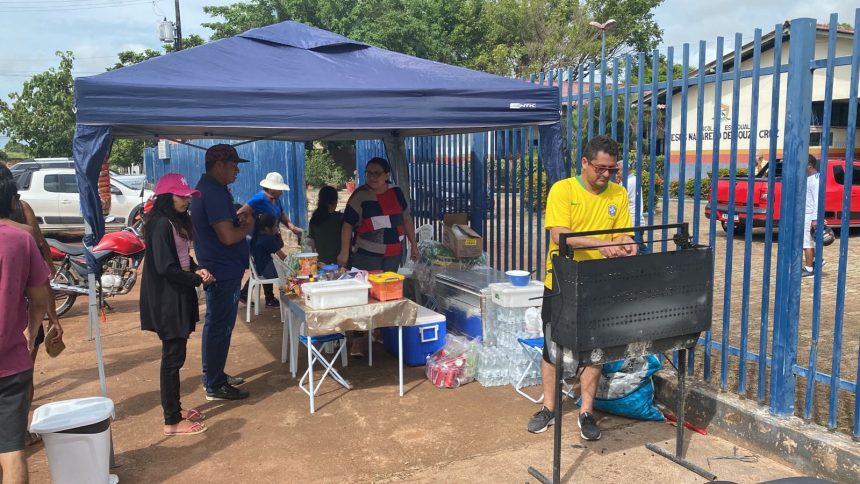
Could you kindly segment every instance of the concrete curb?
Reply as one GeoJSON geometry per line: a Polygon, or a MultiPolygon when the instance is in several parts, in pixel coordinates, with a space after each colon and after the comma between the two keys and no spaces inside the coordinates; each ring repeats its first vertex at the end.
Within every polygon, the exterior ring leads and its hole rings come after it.
{"type": "MultiPolygon", "coordinates": [[[[754,450],[768,457],[778,459],[806,473],[840,482],[860,482],[860,446],[848,436],[828,431],[823,427],[805,422],[798,417],[778,418],[770,415],[767,408],[753,401],[742,399],[733,394],[716,392],[701,384],[687,382],[686,420],[694,425],[706,428],[708,432],[754,450]]],[[[656,400],[671,409],[676,401],[677,383],[674,372],[660,371],[655,376],[656,400]]]]}

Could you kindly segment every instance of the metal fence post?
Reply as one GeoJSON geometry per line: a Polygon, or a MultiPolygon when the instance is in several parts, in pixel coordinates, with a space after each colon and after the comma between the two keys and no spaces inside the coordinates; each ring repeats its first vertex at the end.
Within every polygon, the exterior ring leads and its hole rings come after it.
{"type": "Polygon", "coordinates": [[[471,227],[482,236],[484,235],[485,220],[487,207],[484,206],[486,198],[487,188],[485,179],[486,168],[485,168],[487,152],[487,133],[473,133],[471,136],[471,147],[469,168],[470,190],[471,199],[470,202],[470,211],[471,227]]]}
{"type": "Polygon", "coordinates": [[[794,416],[796,378],[792,369],[796,362],[801,286],[800,277],[805,199],[806,170],[809,147],[811,112],[812,78],[811,63],[814,59],[816,35],[816,23],[814,19],[802,18],[791,21],[790,32],[789,59],[783,156],[782,187],[780,206],[780,237],[777,258],[775,309],[769,411],[776,416],[794,416]]]}

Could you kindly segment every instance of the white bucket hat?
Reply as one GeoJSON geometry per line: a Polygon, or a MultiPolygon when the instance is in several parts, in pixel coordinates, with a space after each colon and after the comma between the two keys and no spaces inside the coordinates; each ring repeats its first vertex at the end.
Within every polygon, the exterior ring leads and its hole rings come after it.
{"type": "Polygon", "coordinates": [[[289,191],[290,189],[288,185],[284,181],[282,175],[276,172],[271,172],[266,175],[266,177],[258,184],[262,187],[280,191],[289,191]]]}

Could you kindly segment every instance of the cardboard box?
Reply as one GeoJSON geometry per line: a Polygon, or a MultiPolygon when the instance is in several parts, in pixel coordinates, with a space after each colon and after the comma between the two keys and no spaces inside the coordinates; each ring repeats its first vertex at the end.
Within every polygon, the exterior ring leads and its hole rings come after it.
{"type": "Polygon", "coordinates": [[[468,216],[465,212],[455,214],[445,214],[443,218],[444,227],[443,230],[443,244],[450,249],[454,253],[455,257],[478,257],[482,255],[483,251],[483,246],[482,237],[468,225],[468,216]]]}

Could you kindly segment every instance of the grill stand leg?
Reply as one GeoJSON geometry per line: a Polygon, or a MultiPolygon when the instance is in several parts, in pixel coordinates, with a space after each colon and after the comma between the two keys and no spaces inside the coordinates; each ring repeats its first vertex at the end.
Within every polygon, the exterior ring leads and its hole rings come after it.
{"type": "Polygon", "coordinates": [[[562,410],[564,359],[563,360],[564,348],[557,343],[552,343],[555,345],[556,363],[554,366],[555,392],[554,405],[554,419],[555,423],[553,451],[553,480],[547,479],[540,471],[533,467],[528,467],[528,473],[544,484],[557,484],[561,482],[560,464],[562,424],[562,410]]]}
{"type": "Polygon", "coordinates": [[[677,418],[676,427],[676,447],[675,454],[672,454],[653,443],[647,443],[646,448],[657,454],[662,456],[695,473],[710,481],[716,480],[717,476],[698,466],[688,461],[684,457],[684,452],[683,448],[684,442],[685,404],[685,383],[687,356],[687,349],[682,349],[678,351],[678,369],[677,367],[678,394],[676,402],[675,414],[677,418]]]}

